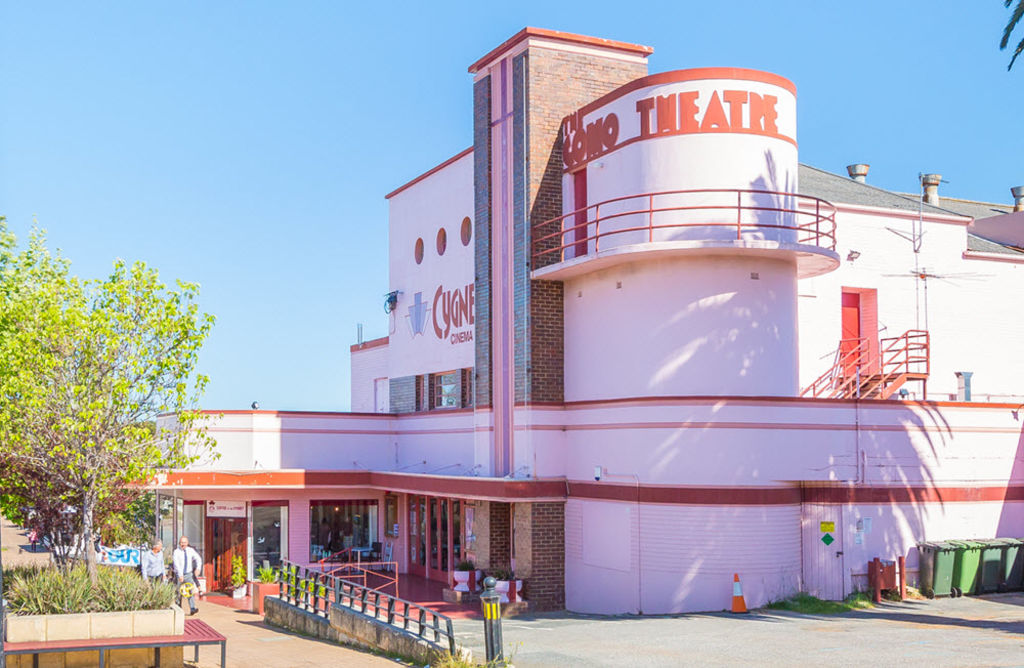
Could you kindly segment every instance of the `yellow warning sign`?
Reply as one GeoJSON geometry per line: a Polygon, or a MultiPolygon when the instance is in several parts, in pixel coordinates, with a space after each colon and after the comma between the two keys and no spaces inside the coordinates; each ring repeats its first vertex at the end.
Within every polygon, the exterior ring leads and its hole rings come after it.
{"type": "Polygon", "coordinates": [[[835,532],[835,522],[831,521],[826,522],[822,521],[820,524],[820,532],[835,532]]]}

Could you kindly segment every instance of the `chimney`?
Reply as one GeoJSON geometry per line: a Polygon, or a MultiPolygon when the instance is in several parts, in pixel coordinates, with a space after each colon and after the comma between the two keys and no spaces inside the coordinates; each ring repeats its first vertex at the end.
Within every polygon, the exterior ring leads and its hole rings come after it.
{"type": "Polygon", "coordinates": [[[971,378],[974,372],[959,371],[955,373],[957,380],[957,401],[964,402],[970,402],[972,394],[971,389],[971,378]]]}
{"type": "Polygon", "coordinates": [[[1011,193],[1014,198],[1014,212],[1024,211],[1024,185],[1010,188],[1011,193]]]}
{"type": "Polygon", "coordinates": [[[865,183],[870,166],[869,164],[852,164],[847,166],[847,170],[850,178],[859,183],[865,183]]]}
{"type": "Polygon", "coordinates": [[[938,188],[942,178],[942,174],[922,174],[920,178],[922,186],[924,190],[924,199],[925,203],[935,206],[939,206],[939,201],[938,188]]]}

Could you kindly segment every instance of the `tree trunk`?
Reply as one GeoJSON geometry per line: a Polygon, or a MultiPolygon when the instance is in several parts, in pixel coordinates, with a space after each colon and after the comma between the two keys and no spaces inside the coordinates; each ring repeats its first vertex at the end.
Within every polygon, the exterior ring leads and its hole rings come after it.
{"type": "Polygon", "coordinates": [[[93,536],[95,501],[90,491],[86,491],[83,495],[82,514],[82,532],[85,543],[85,549],[87,570],[91,581],[95,583],[98,575],[97,570],[97,558],[93,536]]]}

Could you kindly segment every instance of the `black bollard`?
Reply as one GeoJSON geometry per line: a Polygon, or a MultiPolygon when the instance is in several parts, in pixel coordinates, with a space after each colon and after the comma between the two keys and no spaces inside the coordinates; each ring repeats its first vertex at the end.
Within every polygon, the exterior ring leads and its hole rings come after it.
{"type": "Polygon", "coordinates": [[[484,624],[486,659],[489,666],[492,662],[503,660],[501,616],[499,603],[500,597],[495,591],[496,580],[492,577],[488,577],[483,580],[484,590],[481,599],[484,616],[484,624]]]}

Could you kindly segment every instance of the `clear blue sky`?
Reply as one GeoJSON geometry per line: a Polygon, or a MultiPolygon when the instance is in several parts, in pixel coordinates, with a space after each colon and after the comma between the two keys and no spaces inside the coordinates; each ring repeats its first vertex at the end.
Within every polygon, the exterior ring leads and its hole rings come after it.
{"type": "Polygon", "coordinates": [[[381,299],[387,288],[385,193],[471,144],[471,79],[466,66],[527,24],[652,45],[651,72],[702,66],[739,66],[778,72],[798,87],[800,160],[841,174],[850,162],[870,162],[870,183],[913,192],[919,171],[942,172],[944,194],[1006,203],[1012,185],[1024,184],[1020,130],[1024,96],[1024,61],[1010,74],[997,44],[1008,13],[999,2],[784,2],[558,3],[224,2],[6,2],[0,6],[0,210],[22,235],[35,216],[82,276],[103,275],[115,257],[150,262],[169,280],[180,277],[202,283],[202,305],[219,320],[201,361],[212,382],[204,403],[211,408],[243,408],[256,398],[264,408],[340,410],[349,408],[349,346],[361,321],[369,339],[387,332],[381,299]]]}

